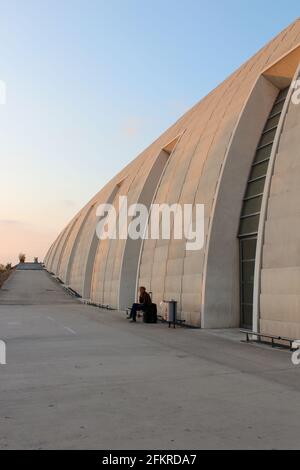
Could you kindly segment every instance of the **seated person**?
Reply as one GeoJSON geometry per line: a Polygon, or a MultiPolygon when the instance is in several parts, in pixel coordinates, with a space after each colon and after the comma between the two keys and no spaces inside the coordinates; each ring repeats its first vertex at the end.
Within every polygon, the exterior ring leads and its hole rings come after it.
{"type": "Polygon", "coordinates": [[[131,312],[129,318],[131,318],[131,322],[136,322],[136,318],[137,312],[138,311],[140,310],[145,311],[146,307],[152,304],[151,298],[145,287],[141,286],[140,288],[139,286],[139,303],[133,303],[131,310],[131,312]]]}

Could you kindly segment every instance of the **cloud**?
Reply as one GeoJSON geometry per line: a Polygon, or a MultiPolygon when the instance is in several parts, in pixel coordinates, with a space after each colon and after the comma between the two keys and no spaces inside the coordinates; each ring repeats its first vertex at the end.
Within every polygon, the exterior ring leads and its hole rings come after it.
{"type": "Polygon", "coordinates": [[[133,138],[137,136],[140,133],[141,129],[141,120],[137,118],[131,117],[126,119],[123,123],[121,127],[121,131],[123,135],[127,136],[129,138],[133,138]]]}
{"type": "Polygon", "coordinates": [[[65,199],[61,201],[62,204],[67,207],[72,207],[77,206],[77,202],[75,200],[71,200],[65,199]]]}
{"type": "Polygon", "coordinates": [[[0,224],[3,225],[17,225],[24,224],[24,222],[20,220],[8,219],[0,219],[0,224]]]}

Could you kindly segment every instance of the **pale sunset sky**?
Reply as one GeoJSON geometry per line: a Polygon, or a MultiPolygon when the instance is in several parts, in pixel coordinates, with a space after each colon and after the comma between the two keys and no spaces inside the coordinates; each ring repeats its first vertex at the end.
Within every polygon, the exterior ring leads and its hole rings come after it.
{"type": "Polygon", "coordinates": [[[28,262],[35,256],[43,258],[49,246],[73,215],[108,181],[186,111],[273,37],[299,16],[299,0],[276,1],[204,0],[0,0],[0,80],[6,84],[6,104],[0,104],[0,143],[1,173],[0,226],[0,263],[16,262],[20,251],[26,252],[28,262]]]}

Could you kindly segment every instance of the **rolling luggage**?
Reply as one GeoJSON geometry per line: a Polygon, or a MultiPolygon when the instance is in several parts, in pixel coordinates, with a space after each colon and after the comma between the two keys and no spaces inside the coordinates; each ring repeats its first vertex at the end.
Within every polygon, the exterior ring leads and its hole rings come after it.
{"type": "Polygon", "coordinates": [[[144,323],[157,323],[157,305],[155,304],[150,304],[146,309],[143,314],[143,319],[144,323]]]}

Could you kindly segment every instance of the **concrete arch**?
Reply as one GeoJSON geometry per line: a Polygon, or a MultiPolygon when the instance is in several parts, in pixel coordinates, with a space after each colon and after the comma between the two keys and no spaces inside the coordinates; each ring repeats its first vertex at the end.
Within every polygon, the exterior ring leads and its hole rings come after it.
{"type": "Polygon", "coordinates": [[[47,269],[52,273],[53,272],[56,274],[57,273],[52,270],[54,269],[54,261],[58,251],[60,247],[61,240],[64,234],[67,230],[68,229],[68,225],[60,234],[56,241],[56,242],[53,246],[53,248],[49,257],[47,269]]]}
{"type": "Polygon", "coordinates": [[[203,280],[203,293],[201,313],[202,317],[201,322],[203,328],[226,327],[239,327],[239,249],[237,236],[244,193],[256,149],[261,133],[278,92],[277,88],[265,78],[260,76],[253,88],[241,113],[239,120],[232,136],[219,180],[208,236],[207,247],[207,253],[205,258],[203,280]]]}
{"type": "MultiPolygon", "coordinates": [[[[259,332],[261,328],[260,323],[261,310],[260,306],[261,302],[260,296],[261,292],[261,282],[262,272],[263,252],[265,236],[266,224],[273,174],[281,138],[291,101],[292,95],[295,92],[292,86],[288,93],[282,112],[278,126],[270,159],[262,202],[262,206],[259,224],[259,228],[257,244],[254,281],[253,324],[253,330],[259,332]]],[[[271,68],[271,77],[275,77],[272,74],[275,67],[276,72],[276,76],[275,78],[277,83],[283,82],[286,87],[287,81],[291,81],[291,75],[294,81],[298,80],[300,76],[300,46],[290,53],[283,60],[271,68]]],[[[269,75],[267,71],[265,75],[269,75]]]]}
{"type": "Polygon", "coordinates": [[[95,204],[92,204],[88,209],[86,212],[85,216],[84,216],[80,227],[75,238],[70,255],[70,258],[69,258],[65,281],[66,285],[69,285],[75,256],[76,256],[77,247],[86,222],[89,216],[94,209],[95,204]]]}
{"type": "MultiPolygon", "coordinates": [[[[123,253],[119,285],[118,306],[119,309],[125,309],[133,302],[136,296],[138,272],[142,245],[142,239],[134,240],[127,238],[123,253]]],[[[174,139],[161,150],[154,162],[146,180],[143,188],[139,196],[137,203],[142,204],[147,207],[149,213],[150,206],[154,198],[158,186],[168,161],[180,138],[180,136],[174,139]]]]}
{"type": "Polygon", "coordinates": [[[52,252],[55,242],[54,241],[48,250],[45,256],[43,261],[45,265],[46,266],[47,266],[49,258],[52,252]]]}
{"type": "MultiPolygon", "coordinates": [[[[85,270],[83,285],[83,295],[82,295],[84,299],[90,300],[91,294],[91,288],[93,273],[95,259],[98,246],[101,241],[98,237],[96,231],[96,226],[95,231],[89,248],[87,260],[85,270]]],[[[120,183],[116,184],[106,202],[108,204],[113,204],[114,201],[117,195],[124,180],[124,178],[120,183]]]]}
{"type": "Polygon", "coordinates": [[[61,265],[65,250],[71,234],[73,230],[78,219],[78,217],[75,217],[75,218],[71,224],[63,242],[62,248],[60,254],[57,266],[57,274],[59,278],[61,274],[61,265]]]}

